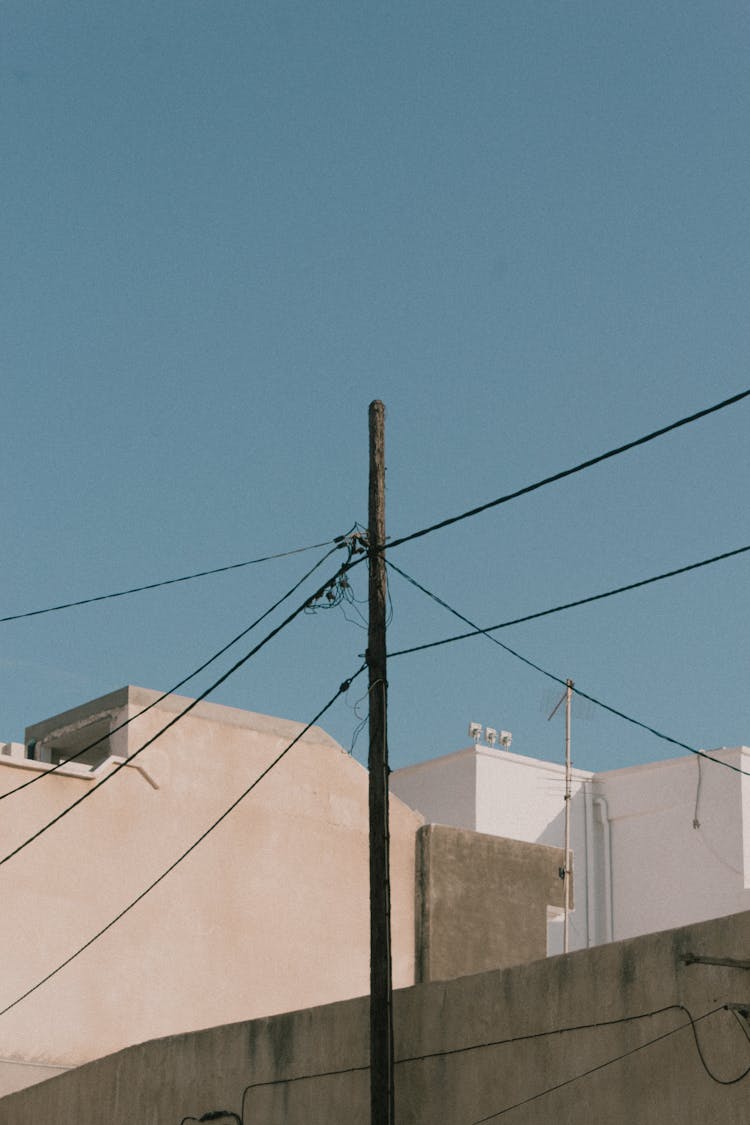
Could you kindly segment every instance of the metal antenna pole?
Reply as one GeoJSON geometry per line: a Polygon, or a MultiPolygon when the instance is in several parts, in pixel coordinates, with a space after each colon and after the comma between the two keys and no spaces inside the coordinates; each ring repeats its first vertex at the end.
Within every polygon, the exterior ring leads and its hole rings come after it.
{"type": "Polygon", "coordinates": [[[394,1125],[393,1044],[390,902],[389,851],[389,814],[387,722],[386,631],[386,568],[383,550],[386,541],[385,508],[384,404],[376,399],[369,406],[369,437],[370,449],[368,526],[369,566],[369,618],[367,660],[369,675],[369,763],[371,992],[370,1001],[370,1045],[371,1125],[394,1125]]]}
{"type": "Polygon", "coordinates": [[[574,680],[566,679],[566,692],[560,698],[548,717],[548,721],[552,719],[564,699],[566,704],[565,717],[565,785],[564,800],[565,804],[564,853],[564,867],[560,870],[564,882],[563,952],[568,953],[569,944],[570,884],[571,871],[570,845],[572,772],[571,767],[571,722],[572,700],[574,680]]]}

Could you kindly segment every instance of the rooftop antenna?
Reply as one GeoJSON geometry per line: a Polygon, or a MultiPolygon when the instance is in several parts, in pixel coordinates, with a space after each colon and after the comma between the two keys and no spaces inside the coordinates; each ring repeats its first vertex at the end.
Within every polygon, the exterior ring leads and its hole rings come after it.
{"type": "Polygon", "coordinates": [[[561,870],[564,887],[563,953],[567,953],[569,948],[570,879],[571,874],[570,849],[571,762],[571,712],[574,681],[567,679],[565,692],[560,698],[548,717],[548,721],[552,719],[564,700],[566,705],[565,714],[565,821],[564,866],[561,870]]]}

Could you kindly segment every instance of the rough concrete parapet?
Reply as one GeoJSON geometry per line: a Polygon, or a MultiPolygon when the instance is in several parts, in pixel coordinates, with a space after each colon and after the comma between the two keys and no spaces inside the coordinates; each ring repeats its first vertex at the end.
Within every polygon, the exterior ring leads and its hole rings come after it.
{"type": "Polygon", "coordinates": [[[483,834],[463,829],[431,824],[417,830],[416,926],[417,982],[452,978],[492,968],[506,967],[546,957],[547,951],[547,906],[563,907],[563,882],[559,874],[565,859],[561,849],[483,834]]]}
{"type": "MultiPolygon", "coordinates": [[[[605,1123],[609,1125],[708,1125],[746,1125],[750,1077],[740,1079],[750,1063],[750,1043],[737,1016],[723,1005],[744,1000],[750,993],[746,956],[750,945],[750,912],[506,969],[411,987],[395,995],[396,1118],[400,1125],[472,1125],[495,1120],[514,1125],[605,1123]]],[[[125,1050],[0,1100],[0,1125],[170,1125],[222,1109],[244,1116],[244,1125],[365,1125],[369,1122],[368,1001],[363,999],[161,1039],[125,1050]]]]}

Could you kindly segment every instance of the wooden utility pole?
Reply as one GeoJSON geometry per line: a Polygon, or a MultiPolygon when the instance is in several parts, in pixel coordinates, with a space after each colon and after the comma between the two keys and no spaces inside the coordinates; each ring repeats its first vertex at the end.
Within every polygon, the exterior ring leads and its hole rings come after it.
{"type": "Polygon", "coordinates": [[[376,399],[369,406],[369,502],[368,521],[369,569],[369,619],[367,661],[369,677],[369,803],[370,891],[370,976],[371,980],[370,1021],[371,1125],[394,1125],[393,1043],[389,851],[389,813],[387,725],[386,626],[385,507],[384,404],[376,399]]]}

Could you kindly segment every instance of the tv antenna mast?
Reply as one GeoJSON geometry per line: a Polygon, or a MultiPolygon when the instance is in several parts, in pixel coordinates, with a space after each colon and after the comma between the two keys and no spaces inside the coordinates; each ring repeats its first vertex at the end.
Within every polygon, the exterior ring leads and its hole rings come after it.
{"type": "Polygon", "coordinates": [[[565,691],[558,701],[548,717],[548,721],[552,719],[563,702],[565,702],[565,789],[564,797],[565,813],[564,866],[561,873],[564,883],[563,949],[564,954],[568,952],[569,946],[570,885],[571,877],[570,828],[571,785],[572,780],[571,751],[571,716],[574,681],[567,678],[565,691]]]}

